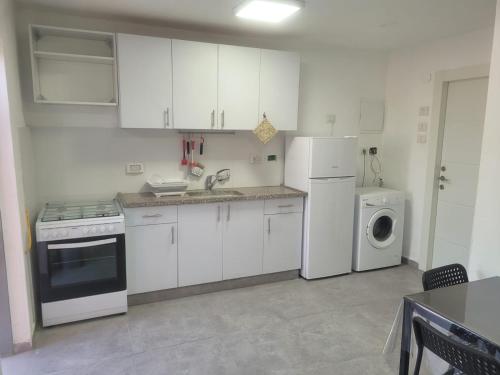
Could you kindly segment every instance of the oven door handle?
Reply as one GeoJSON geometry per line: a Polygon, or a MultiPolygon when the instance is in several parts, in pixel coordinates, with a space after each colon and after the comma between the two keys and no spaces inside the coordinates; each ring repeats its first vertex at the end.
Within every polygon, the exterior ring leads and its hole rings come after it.
{"type": "Polygon", "coordinates": [[[48,250],[59,249],[80,248],[96,246],[115,243],[117,242],[117,238],[108,238],[110,239],[96,240],[98,241],[82,242],[69,243],[61,244],[48,244],[47,246],[48,250]]]}

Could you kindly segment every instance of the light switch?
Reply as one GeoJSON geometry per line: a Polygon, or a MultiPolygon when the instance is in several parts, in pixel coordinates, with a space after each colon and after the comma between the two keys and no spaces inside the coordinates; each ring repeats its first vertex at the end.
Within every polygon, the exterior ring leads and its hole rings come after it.
{"type": "Polygon", "coordinates": [[[427,132],[428,125],[427,122],[419,122],[418,125],[417,130],[418,128],[418,132],[427,132]]]}
{"type": "Polygon", "coordinates": [[[417,143],[419,144],[423,144],[427,143],[427,135],[425,134],[417,134],[417,143]]]}
{"type": "Polygon", "coordinates": [[[419,116],[429,116],[430,111],[430,107],[428,106],[421,106],[419,109],[419,116]]]}

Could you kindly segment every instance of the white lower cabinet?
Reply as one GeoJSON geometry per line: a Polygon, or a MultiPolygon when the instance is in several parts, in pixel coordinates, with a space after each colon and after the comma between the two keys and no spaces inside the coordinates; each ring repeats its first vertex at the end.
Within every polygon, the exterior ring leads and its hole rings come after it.
{"type": "Polygon", "coordinates": [[[135,294],[177,287],[177,223],[163,224],[132,226],[126,228],[126,252],[127,274],[127,284],[128,294],[135,294]]]}
{"type": "Polygon", "coordinates": [[[264,220],[264,240],[263,263],[263,273],[269,273],[300,269],[301,265],[302,230],[303,218],[303,214],[295,212],[270,215],[265,215],[264,220]]]}
{"type": "Polygon", "coordinates": [[[222,203],[218,204],[183,205],[179,206],[178,210],[179,240],[179,255],[178,264],[179,286],[186,286],[218,281],[222,280],[222,266],[223,261],[222,252],[222,219],[223,221],[222,203]]]}
{"type": "Polygon", "coordinates": [[[223,205],[223,278],[224,280],[257,275],[262,274],[263,248],[263,234],[262,229],[264,206],[264,201],[251,201],[247,202],[228,202],[223,205]]]}
{"type": "Polygon", "coordinates": [[[220,281],[269,273],[301,269],[301,263],[303,199],[286,198],[273,200],[235,201],[206,204],[191,204],[177,206],[133,209],[125,210],[126,220],[126,238],[128,293],[133,294],[220,281]]]}

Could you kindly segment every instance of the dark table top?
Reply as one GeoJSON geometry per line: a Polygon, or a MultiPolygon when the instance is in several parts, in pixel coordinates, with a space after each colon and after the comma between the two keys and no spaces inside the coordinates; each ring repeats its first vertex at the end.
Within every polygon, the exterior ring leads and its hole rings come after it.
{"type": "Polygon", "coordinates": [[[406,295],[405,299],[418,304],[447,319],[459,325],[468,329],[483,338],[495,344],[500,345],[500,277],[495,277],[457,285],[450,287],[437,289],[407,296],[406,295]]]}

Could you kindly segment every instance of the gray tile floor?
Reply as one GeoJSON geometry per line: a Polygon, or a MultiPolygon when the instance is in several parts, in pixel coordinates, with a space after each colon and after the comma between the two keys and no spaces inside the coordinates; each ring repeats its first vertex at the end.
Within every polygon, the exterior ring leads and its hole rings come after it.
{"type": "Polygon", "coordinates": [[[306,375],[311,374],[396,374],[395,360],[381,354],[384,343],[403,295],[420,291],[420,274],[406,265],[394,268],[314,281],[294,280],[132,307],[127,315],[118,316],[44,329],[35,332],[35,350],[3,359],[2,366],[4,375],[86,375],[103,374],[110,375],[201,374],[205,375],[244,374],[306,375]]]}

